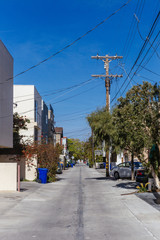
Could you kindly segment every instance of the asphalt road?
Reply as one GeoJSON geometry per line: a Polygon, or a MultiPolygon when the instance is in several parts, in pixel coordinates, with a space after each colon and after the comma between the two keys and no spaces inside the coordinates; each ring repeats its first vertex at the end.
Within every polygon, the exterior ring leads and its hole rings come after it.
{"type": "Polygon", "coordinates": [[[44,185],[36,183],[22,183],[22,193],[0,193],[0,240],[29,240],[33,239],[40,240],[116,240],[152,240],[160,239],[160,212],[133,194],[125,195],[120,195],[135,192],[135,187],[133,182],[123,181],[116,181],[107,179],[100,173],[94,169],[91,169],[84,165],[78,165],[65,171],[60,177],[61,178],[59,182],[44,185]]]}

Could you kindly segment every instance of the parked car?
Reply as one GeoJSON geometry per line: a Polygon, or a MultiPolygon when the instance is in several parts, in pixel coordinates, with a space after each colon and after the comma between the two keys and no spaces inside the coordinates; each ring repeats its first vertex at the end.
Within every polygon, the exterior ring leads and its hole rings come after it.
{"type": "Polygon", "coordinates": [[[62,167],[60,163],[58,162],[57,170],[56,173],[58,174],[62,174],[62,167]]]}
{"type": "Polygon", "coordinates": [[[140,169],[142,170],[137,170],[136,178],[136,182],[143,183],[147,183],[148,181],[148,174],[145,169],[140,169]]]}
{"type": "MultiPolygon", "coordinates": [[[[114,177],[115,179],[124,178],[130,178],[131,176],[131,162],[123,162],[125,163],[121,163],[111,169],[110,176],[114,177]]],[[[144,168],[141,162],[134,162],[134,173],[136,177],[137,170],[140,169],[144,169],[144,168]]]]}
{"type": "Polygon", "coordinates": [[[105,168],[104,165],[104,163],[102,162],[96,162],[96,169],[105,168]]]}

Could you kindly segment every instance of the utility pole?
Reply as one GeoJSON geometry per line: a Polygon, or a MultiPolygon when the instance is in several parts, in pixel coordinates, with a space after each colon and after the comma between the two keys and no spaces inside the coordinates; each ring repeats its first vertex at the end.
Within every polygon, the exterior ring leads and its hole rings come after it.
{"type": "Polygon", "coordinates": [[[95,160],[94,147],[94,137],[93,128],[92,131],[92,138],[91,136],[92,144],[92,160],[94,166],[95,164],[95,160]]]}
{"type": "MultiPolygon", "coordinates": [[[[107,55],[103,56],[99,56],[97,53],[97,56],[93,56],[90,58],[94,59],[101,60],[104,62],[104,67],[106,71],[106,74],[104,75],[92,75],[92,77],[106,78],[105,79],[106,95],[106,108],[108,112],[110,109],[110,85],[111,79],[121,77],[123,77],[123,75],[114,75],[110,74],[109,76],[109,64],[112,60],[121,59],[124,57],[120,56],[116,56],[118,55],[113,56],[109,56],[107,55]]],[[[109,176],[109,152],[110,151],[106,152],[106,177],[109,176]]]]}

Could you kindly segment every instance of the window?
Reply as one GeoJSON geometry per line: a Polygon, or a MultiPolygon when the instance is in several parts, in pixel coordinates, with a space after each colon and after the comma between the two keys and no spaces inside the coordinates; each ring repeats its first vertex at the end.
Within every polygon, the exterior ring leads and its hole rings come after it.
{"type": "Polygon", "coordinates": [[[141,167],[143,167],[142,163],[140,162],[134,162],[134,166],[138,168],[141,167]]]}
{"type": "Polygon", "coordinates": [[[119,167],[125,167],[125,163],[122,163],[117,166],[119,167]]]}
{"type": "Polygon", "coordinates": [[[125,165],[126,167],[130,167],[131,166],[129,162],[128,161],[125,165]]]}

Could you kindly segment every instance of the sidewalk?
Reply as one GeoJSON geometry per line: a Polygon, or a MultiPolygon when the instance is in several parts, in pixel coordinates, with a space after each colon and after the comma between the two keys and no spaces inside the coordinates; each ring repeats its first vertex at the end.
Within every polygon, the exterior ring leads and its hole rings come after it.
{"type": "MultiPolygon", "coordinates": [[[[150,193],[152,192],[148,192],[144,193],[139,193],[135,194],[136,196],[144,201],[149,204],[156,209],[160,211],[160,193],[156,192],[150,193]]],[[[140,184],[133,181],[125,179],[118,179],[120,180],[116,180],[117,184],[117,186],[128,189],[132,189],[136,191],[137,191],[137,190],[136,186],[140,184]]],[[[105,177],[106,170],[104,169],[96,169],[97,171],[105,177]]]]}
{"type": "MultiPolygon", "coordinates": [[[[123,179],[116,180],[109,178],[105,180],[109,182],[113,182],[112,188],[114,186],[121,196],[121,198],[123,202],[132,215],[139,223],[139,224],[143,226],[150,235],[151,236],[155,239],[160,239],[160,232],[159,228],[160,224],[160,194],[158,193],[149,193],[151,192],[143,193],[134,193],[137,189],[136,190],[137,183],[134,181],[123,179]]],[[[105,177],[105,169],[96,169],[96,170],[99,174],[99,176],[105,177]]]]}

